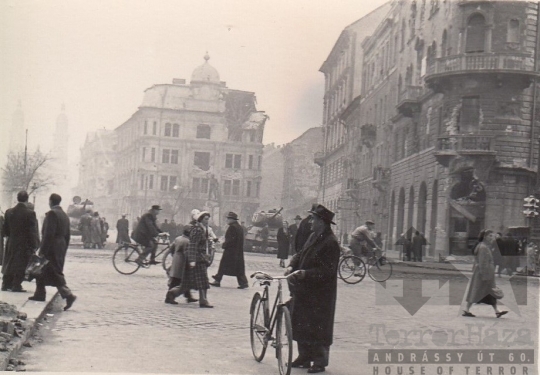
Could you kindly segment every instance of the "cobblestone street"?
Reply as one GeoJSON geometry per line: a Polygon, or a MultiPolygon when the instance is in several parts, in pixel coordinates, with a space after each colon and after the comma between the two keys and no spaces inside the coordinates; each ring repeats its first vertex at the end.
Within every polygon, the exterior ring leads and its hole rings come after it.
{"type": "MultiPolygon", "coordinates": [[[[20,357],[26,364],[27,371],[164,373],[188,373],[277,374],[277,362],[270,349],[261,364],[252,358],[249,337],[249,307],[253,293],[261,288],[253,286],[246,290],[238,290],[235,278],[225,277],[220,287],[209,290],[209,299],[215,309],[200,309],[197,304],[187,304],[179,297],[180,305],[168,305],[164,303],[167,279],[161,265],[127,276],[117,273],[111,264],[112,250],[93,250],[69,249],[65,270],[68,284],[79,297],[71,310],[64,312],[57,303],[53,308],[54,318],[40,330],[43,342],[23,351],[20,357]]],[[[373,366],[368,364],[367,349],[399,347],[421,349],[442,348],[432,332],[464,330],[464,334],[456,336],[453,346],[448,342],[445,347],[484,348],[503,348],[507,346],[529,348],[536,347],[538,332],[538,279],[529,279],[527,306],[519,306],[520,316],[512,311],[502,319],[496,319],[489,305],[472,307],[477,319],[461,317],[459,306],[447,306],[447,282],[439,291],[438,280],[422,280],[425,269],[419,267],[402,274],[397,266],[393,276],[387,283],[386,290],[367,277],[358,285],[348,285],[339,280],[334,337],[327,374],[373,374],[373,366]],[[393,298],[402,296],[401,282],[417,279],[423,289],[422,296],[433,296],[413,317],[393,298]],[[489,345],[466,332],[495,328],[500,337],[489,345]],[[503,330],[515,332],[525,325],[531,332],[529,339],[514,333],[503,345],[503,330]],[[391,330],[402,330],[397,337],[391,330]],[[417,334],[413,330],[421,330],[423,339],[417,334]]],[[[265,270],[272,274],[283,274],[275,257],[246,254],[246,269],[248,276],[255,270],[265,270]]],[[[511,289],[507,277],[496,280],[510,300],[511,289]]],[[[208,273],[215,274],[221,254],[216,254],[216,259],[208,273]]],[[[293,374],[306,372],[301,369],[293,369],[293,374]]],[[[448,273],[448,279],[453,278],[456,274],[448,273]]]]}

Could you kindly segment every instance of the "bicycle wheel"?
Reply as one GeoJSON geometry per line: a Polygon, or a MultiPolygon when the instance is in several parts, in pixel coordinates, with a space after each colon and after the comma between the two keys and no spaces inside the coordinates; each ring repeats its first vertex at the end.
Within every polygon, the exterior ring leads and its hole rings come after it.
{"type": "Polygon", "coordinates": [[[357,284],[363,280],[366,274],[366,266],[362,259],[358,257],[353,255],[349,255],[342,258],[338,266],[338,274],[341,279],[345,282],[349,284],[357,284]]]}
{"type": "Polygon", "coordinates": [[[162,266],[168,276],[172,263],[174,252],[173,253],[173,248],[169,248],[164,252],[163,257],[162,266]]]}
{"type": "Polygon", "coordinates": [[[392,273],[392,265],[385,256],[382,256],[378,258],[371,258],[369,261],[368,273],[371,279],[378,282],[382,282],[388,280],[392,273]]]}
{"type": "Polygon", "coordinates": [[[280,311],[277,317],[276,326],[276,338],[275,342],[276,350],[276,355],[278,362],[278,366],[280,375],[290,375],[291,370],[292,354],[293,349],[292,340],[292,327],[290,313],[286,306],[281,306],[280,311]]]}
{"type": "Polygon", "coordinates": [[[136,261],[139,257],[140,253],[138,249],[131,247],[127,245],[122,245],[116,249],[113,255],[113,265],[116,270],[120,273],[125,275],[129,275],[134,273],[141,267],[136,261]]]}
{"type": "Polygon", "coordinates": [[[262,301],[261,296],[257,291],[253,297],[250,310],[250,336],[252,352],[256,361],[260,362],[264,357],[268,342],[268,332],[266,315],[268,315],[266,301],[262,301]]]}

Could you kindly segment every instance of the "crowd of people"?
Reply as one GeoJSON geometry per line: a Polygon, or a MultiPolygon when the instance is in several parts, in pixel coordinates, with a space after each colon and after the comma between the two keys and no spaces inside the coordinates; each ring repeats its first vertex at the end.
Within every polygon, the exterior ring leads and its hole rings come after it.
{"type": "Polygon", "coordinates": [[[105,246],[108,236],[109,225],[105,217],[100,217],[99,212],[95,211],[96,212],[86,212],[81,216],[78,227],[81,232],[81,240],[85,249],[92,249],[94,248],[101,249],[105,246]]]}

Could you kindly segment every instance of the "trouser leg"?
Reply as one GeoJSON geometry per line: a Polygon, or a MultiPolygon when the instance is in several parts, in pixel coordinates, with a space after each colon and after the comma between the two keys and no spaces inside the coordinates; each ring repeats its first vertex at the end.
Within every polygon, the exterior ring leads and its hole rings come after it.
{"type": "Polygon", "coordinates": [[[57,288],[59,293],[63,299],[64,299],[72,295],[72,291],[70,289],[67,285],[62,285],[64,286],[58,286],[57,288]]]}
{"type": "Polygon", "coordinates": [[[297,361],[299,362],[303,362],[307,363],[311,366],[312,356],[312,349],[310,344],[305,342],[299,341],[297,342],[298,350],[298,354],[297,361]]]}
{"type": "Polygon", "coordinates": [[[34,293],[34,297],[39,298],[43,298],[43,300],[46,296],[46,290],[44,280],[43,282],[42,278],[38,277],[37,279],[36,277],[36,288],[34,293]]]}
{"type": "Polygon", "coordinates": [[[238,285],[239,284],[241,286],[245,286],[249,285],[247,278],[245,274],[241,274],[243,275],[237,276],[238,285]]]}
{"type": "Polygon", "coordinates": [[[2,282],[2,289],[4,290],[11,289],[13,281],[13,276],[11,275],[3,275],[2,282]]]}
{"type": "Polygon", "coordinates": [[[13,275],[12,284],[12,289],[18,289],[22,288],[22,283],[24,280],[24,273],[18,273],[13,275]]]}

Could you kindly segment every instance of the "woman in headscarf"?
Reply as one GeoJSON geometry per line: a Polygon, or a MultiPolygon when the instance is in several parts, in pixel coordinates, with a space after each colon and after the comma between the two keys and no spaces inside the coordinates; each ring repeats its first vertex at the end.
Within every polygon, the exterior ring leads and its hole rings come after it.
{"type": "Polygon", "coordinates": [[[189,234],[189,243],[187,253],[187,257],[189,265],[188,271],[186,277],[190,285],[190,289],[195,289],[199,291],[199,306],[202,308],[212,308],[207,298],[207,291],[210,287],[207,272],[207,264],[204,258],[207,252],[209,238],[207,229],[210,215],[207,211],[202,211],[195,216],[195,220],[189,234]]]}
{"type": "Polygon", "coordinates": [[[496,287],[495,280],[495,267],[492,253],[492,249],[495,239],[495,234],[490,230],[485,230],[480,233],[478,243],[474,248],[475,262],[473,268],[473,274],[469,284],[469,290],[466,298],[467,304],[465,309],[461,315],[468,317],[476,317],[469,311],[473,303],[478,304],[482,303],[491,305],[495,312],[497,319],[509,311],[501,311],[497,306],[497,300],[493,293],[493,288],[496,287]]]}

